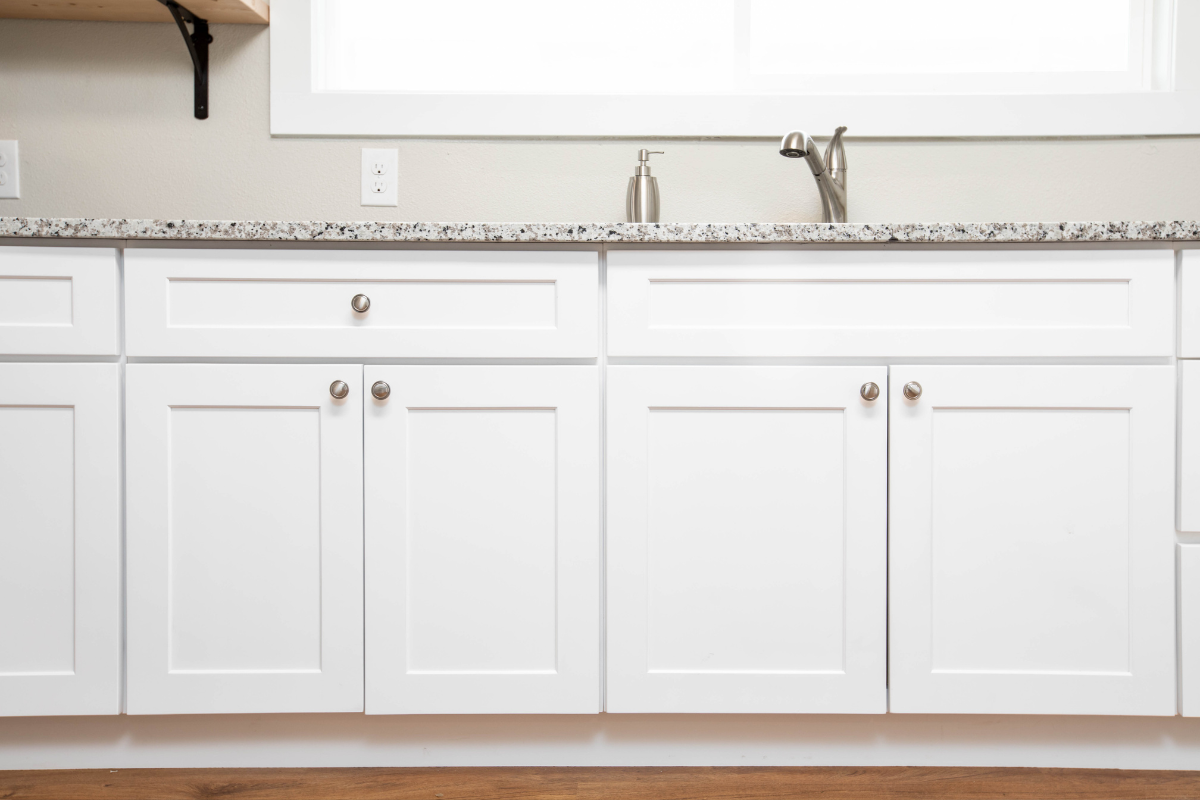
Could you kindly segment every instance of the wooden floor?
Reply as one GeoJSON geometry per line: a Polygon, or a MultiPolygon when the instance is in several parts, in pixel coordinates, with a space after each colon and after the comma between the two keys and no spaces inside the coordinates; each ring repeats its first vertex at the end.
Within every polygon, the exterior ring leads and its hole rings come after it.
{"type": "Polygon", "coordinates": [[[0,771],[0,800],[199,800],[206,797],[233,800],[475,800],[498,797],[507,800],[743,800],[813,798],[877,800],[929,798],[1004,798],[1008,800],[1051,800],[1055,798],[1121,800],[1200,798],[1200,772],[990,768],[779,768],[702,767],[698,768],[423,768],[401,769],[277,769],[0,771]]]}

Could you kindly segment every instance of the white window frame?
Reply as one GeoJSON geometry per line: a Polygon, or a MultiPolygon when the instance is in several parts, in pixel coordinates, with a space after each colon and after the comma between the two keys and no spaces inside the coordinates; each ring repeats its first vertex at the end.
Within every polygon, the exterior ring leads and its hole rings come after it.
{"type": "Polygon", "coordinates": [[[1155,53],[1156,90],[1122,93],[1036,94],[965,94],[652,96],[444,95],[320,91],[313,33],[318,0],[276,0],[271,9],[271,134],[280,136],[549,137],[772,137],[800,126],[818,135],[844,124],[857,137],[999,137],[1173,135],[1200,134],[1200,0],[1155,0],[1176,13],[1172,45],[1155,53]]]}

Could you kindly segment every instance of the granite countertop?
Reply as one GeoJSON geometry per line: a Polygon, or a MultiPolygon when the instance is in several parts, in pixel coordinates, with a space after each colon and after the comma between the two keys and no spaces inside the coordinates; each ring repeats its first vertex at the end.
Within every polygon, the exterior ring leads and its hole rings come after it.
{"type": "Polygon", "coordinates": [[[31,238],[259,241],[526,243],[927,243],[1200,242],[1200,220],[1147,222],[979,223],[598,223],[488,223],[237,221],[0,217],[0,237],[31,238]]]}

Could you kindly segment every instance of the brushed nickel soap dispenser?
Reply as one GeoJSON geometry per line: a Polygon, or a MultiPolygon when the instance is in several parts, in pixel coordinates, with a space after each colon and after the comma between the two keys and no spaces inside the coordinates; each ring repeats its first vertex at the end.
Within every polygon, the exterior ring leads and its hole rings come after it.
{"type": "Polygon", "coordinates": [[[639,163],[634,176],[630,178],[627,191],[627,222],[655,223],[659,222],[659,192],[656,178],[652,177],[648,163],[650,154],[664,154],[663,151],[649,151],[643,148],[639,152],[639,163]]]}

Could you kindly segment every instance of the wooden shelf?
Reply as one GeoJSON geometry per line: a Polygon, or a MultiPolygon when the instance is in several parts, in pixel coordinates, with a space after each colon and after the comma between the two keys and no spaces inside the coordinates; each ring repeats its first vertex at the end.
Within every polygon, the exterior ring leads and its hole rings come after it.
{"type": "MultiPolygon", "coordinates": [[[[158,0],[0,0],[0,18],[102,21],[173,22],[170,12],[158,0]]],[[[178,0],[190,11],[211,23],[269,24],[269,6],[266,0],[178,0]]]]}

